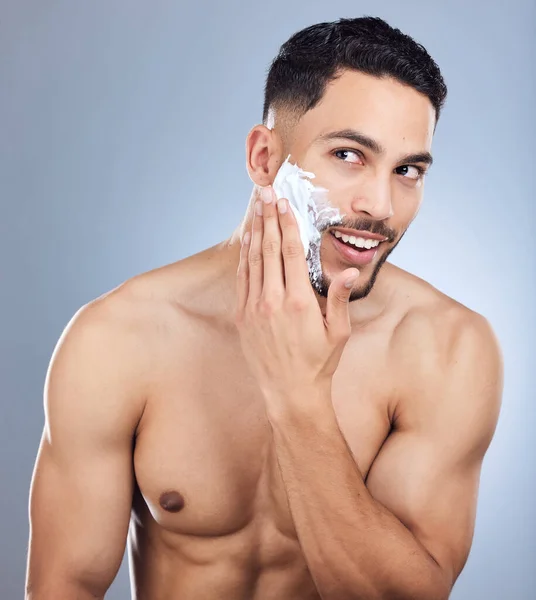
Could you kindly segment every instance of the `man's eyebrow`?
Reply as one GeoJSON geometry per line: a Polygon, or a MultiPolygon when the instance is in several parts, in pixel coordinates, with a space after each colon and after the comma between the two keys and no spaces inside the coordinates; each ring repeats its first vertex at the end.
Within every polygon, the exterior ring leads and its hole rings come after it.
{"type": "MultiPolygon", "coordinates": [[[[336,139],[343,139],[355,142],[367,148],[376,154],[381,154],[385,152],[384,148],[374,139],[356,130],[350,129],[345,129],[324,134],[318,137],[316,141],[324,142],[336,139]]],[[[428,152],[424,152],[406,155],[399,160],[400,164],[421,162],[431,166],[433,162],[433,156],[428,152]]]]}
{"type": "Polygon", "coordinates": [[[378,142],[366,135],[352,129],[345,129],[324,134],[318,137],[316,141],[329,141],[335,139],[344,139],[355,142],[369,149],[376,154],[380,154],[384,152],[383,147],[378,142]]]}
{"type": "Polygon", "coordinates": [[[406,155],[401,158],[399,162],[402,164],[419,163],[419,162],[428,164],[430,167],[433,163],[433,159],[432,155],[428,152],[422,152],[424,153],[419,153],[406,155]]]}

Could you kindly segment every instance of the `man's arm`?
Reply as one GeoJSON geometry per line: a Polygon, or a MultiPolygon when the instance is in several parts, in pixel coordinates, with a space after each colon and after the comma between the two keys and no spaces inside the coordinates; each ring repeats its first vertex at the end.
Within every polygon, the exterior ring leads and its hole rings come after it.
{"type": "Polygon", "coordinates": [[[128,327],[128,306],[114,299],[99,300],[78,312],[61,337],[51,360],[45,386],[45,425],[32,480],[30,495],[30,537],[26,584],[26,600],[90,600],[101,599],[117,574],[123,555],[127,536],[133,488],[132,446],[135,429],[143,409],[142,390],[135,388],[141,367],[133,329],[128,327]]]}
{"type": "Polygon", "coordinates": [[[324,600],[367,599],[445,600],[465,563],[472,541],[481,463],[496,426],[502,389],[502,361],[496,340],[487,322],[480,316],[465,322],[444,366],[443,374],[420,392],[424,399],[415,415],[400,415],[400,423],[381,449],[369,473],[366,486],[337,424],[328,390],[316,390],[306,398],[278,400],[271,418],[277,456],[293,517],[303,552],[318,590],[324,600]]]}

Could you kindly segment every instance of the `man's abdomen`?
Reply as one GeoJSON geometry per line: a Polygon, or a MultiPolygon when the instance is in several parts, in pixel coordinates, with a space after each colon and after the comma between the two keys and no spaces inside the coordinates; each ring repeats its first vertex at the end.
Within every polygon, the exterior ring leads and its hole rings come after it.
{"type": "Polygon", "coordinates": [[[158,524],[141,526],[132,520],[129,538],[129,555],[133,578],[133,599],[138,600],[283,600],[320,600],[297,541],[286,537],[275,529],[271,523],[251,522],[244,529],[228,535],[214,538],[182,535],[158,530],[158,524]]]}

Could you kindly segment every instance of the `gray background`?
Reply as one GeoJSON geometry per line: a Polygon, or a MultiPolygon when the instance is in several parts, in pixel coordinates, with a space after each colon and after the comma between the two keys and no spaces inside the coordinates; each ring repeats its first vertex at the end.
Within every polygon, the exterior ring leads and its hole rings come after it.
{"type": "MultiPolygon", "coordinates": [[[[502,345],[505,361],[505,393],[498,430],[484,463],[474,544],[469,561],[451,596],[457,600],[533,599],[535,585],[535,444],[536,414],[533,391],[535,303],[534,181],[536,3],[519,0],[468,3],[323,1],[220,2],[0,0],[0,313],[1,425],[0,598],[10,600],[22,597],[28,535],[27,508],[29,484],[44,419],[42,400],[43,381],[51,352],[64,326],[80,306],[137,273],[180,259],[226,238],[243,215],[250,189],[244,162],[244,140],[250,128],[260,120],[265,72],[279,45],[295,31],[316,22],[366,14],[381,16],[425,45],[441,67],[451,92],[434,141],[435,164],[428,179],[423,209],[391,259],[490,319],[502,345]]],[[[106,598],[129,598],[126,562],[106,598]]]]}

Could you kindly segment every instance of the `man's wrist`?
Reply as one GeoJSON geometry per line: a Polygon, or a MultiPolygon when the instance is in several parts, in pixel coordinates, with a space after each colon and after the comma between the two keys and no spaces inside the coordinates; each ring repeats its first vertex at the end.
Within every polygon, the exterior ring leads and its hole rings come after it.
{"type": "Polygon", "coordinates": [[[304,383],[298,386],[288,386],[281,388],[271,388],[264,391],[267,413],[270,420],[291,419],[295,418],[299,419],[304,416],[310,416],[317,413],[321,413],[328,409],[332,410],[331,397],[331,385],[332,383],[331,378],[317,381],[304,383]]]}

